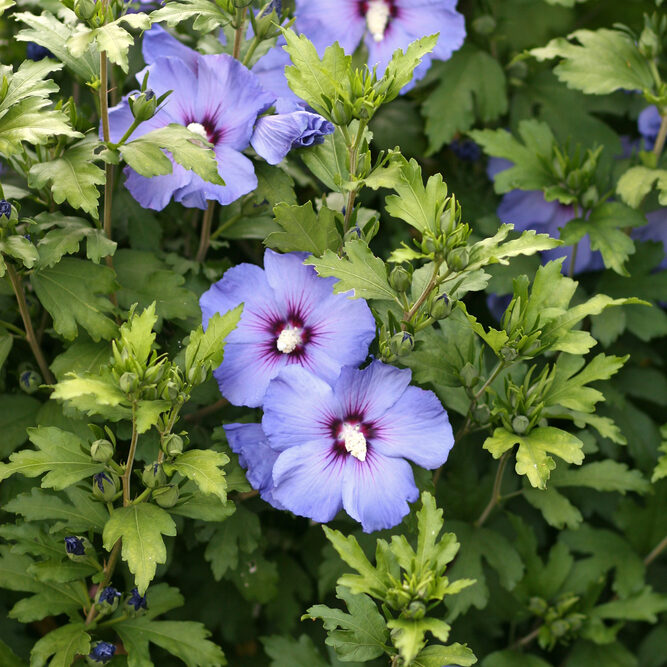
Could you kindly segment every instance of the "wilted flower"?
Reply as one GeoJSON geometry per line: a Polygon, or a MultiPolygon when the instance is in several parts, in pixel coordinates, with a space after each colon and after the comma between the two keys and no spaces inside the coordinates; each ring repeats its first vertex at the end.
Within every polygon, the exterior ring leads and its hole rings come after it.
{"type": "Polygon", "coordinates": [[[98,602],[102,603],[106,603],[110,605],[113,605],[117,598],[121,597],[121,593],[111,586],[106,586],[102,591],[99,597],[98,602]]]}
{"type": "Polygon", "coordinates": [[[28,42],[26,49],[26,58],[33,61],[39,61],[45,58],[49,57],[53,57],[52,52],[48,49],[34,42],[28,42]]]}
{"type": "Polygon", "coordinates": [[[412,373],[376,361],[362,370],[343,368],[338,379],[329,384],[304,368],[296,366],[285,368],[270,384],[265,397],[262,426],[271,448],[280,453],[273,467],[273,497],[287,509],[320,522],[331,521],[342,507],[368,532],[393,527],[409,512],[408,502],[417,500],[418,492],[408,459],[425,468],[435,469],[445,462],[454,440],[448,417],[434,393],[409,385],[412,373]]]}
{"type": "Polygon", "coordinates": [[[348,54],[354,52],[362,40],[368,51],[368,63],[371,67],[377,65],[379,75],[383,74],[395,50],[407,48],[411,42],[428,35],[439,33],[439,38],[432,54],[425,55],[415,72],[413,82],[423,77],[428,69],[433,58],[447,60],[463,43],[466,34],[464,18],[456,9],[457,0],[296,0],[297,29],[311,40],[320,51],[337,41],[348,54]]]}
{"type": "MultiPolygon", "coordinates": [[[[498,216],[503,223],[511,223],[519,232],[531,229],[544,234],[548,234],[554,238],[560,238],[560,229],[575,217],[573,207],[561,204],[557,201],[548,202],[541,191],[513,190],[503,196],[497,211],[498,216]]],[[[579,243],[575,262],[574,273],[600,270],[605,267],[600,253],[591,249],[587,235],[579,243]]],[[[561,246],[561,247],[541,252],[544,262],[562,257],[566,258],[563,264],[563,272],[568,273],[574,246],[561,246]]],[[[511,166],[511,161],[492,157],[489,161],[488,172],[490,177],[511,166]]]]}
{"type": "Polygon", "coordinates": [[[0,217],[10,218],[12,209],[11,203],[6,200],[2,199],[0,202],[0,217]]]}
{"type": "Polygon", "coordinates": [[[108,642],[101,641],[94,645],[88,657],[90,661],[104,664],[110,661],[113,657],[116,651],[116,646],[108,642]]]}
{"type": "Polygon", "coordinates": [[[228,270],[222,278],[203,294],[200,300],[204,324],[216,313],[224,313],[244,302],[244,308],[238,327],[227,337],[223,362],[214,373],[224,397],[234,404],[255,407],[261,405],[269,381],[284,367],[292,365],[302,366],[328,381],[333,381],[344,365],[357,365],[365,359],[369,345],[375,334],[375,323],[369,308],[363,300],[350,300],[348,294],[333,294],[334,278],[319,278],[314,269],[303,264],[306,255],[302,253],[279,254],[267,249],[264,256],[264,270],[251,264],[240,264],[228,270]]]}

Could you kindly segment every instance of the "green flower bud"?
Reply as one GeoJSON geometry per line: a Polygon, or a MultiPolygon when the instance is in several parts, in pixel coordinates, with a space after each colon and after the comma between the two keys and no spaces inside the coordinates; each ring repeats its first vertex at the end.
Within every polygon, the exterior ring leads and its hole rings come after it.
{"type": "Polygon", "coordinates": [[[430,317],[436,320],[441,320],[446,318],[451,314],[453,306],[452,302],[445,293],[434,300],[431,306],[429,313],[430,317]]]}
{"type": "Polygon", "coordinates": [[[150,384],[157,383],[161,380],[164,375],[165,371],[165,363],[153,366],[152,366],[147,369],[144,375],[144,381],[150,384]]]}
{"type": "Polygon", "coordinates": [[[487,36],[491,34],[495,31],[497,24],[494,18],[490,15],[486,14],[479,17],[473,21],[472,26],[474,31],[483,36],[487,36]]]}
{"type": "Polygon", "coordinates": [[[170,457],[176,456],[181,453],[182,453],[184,445],[183,439],[179,435],[173,434],[169,434],[161,443],[162,450],[170,457]]]}
{"type": "Polygon", "coordinates": [[[648,59],[652,60],[658,57],[661,50],[660,39],[653,29],[647,26],[643,30],[640,37],[638,45],[641,54],[648,59]]]}
{"type": "Polygon", "coordinates": [[[472,415],[475,422],[482,425],[488,423],[490,419],[491,414],[488,405],[484,404],[476,405],[472,415]]]}
{"type": "Polygon", "coordinates": [[[93,476],[92,492],[94,497],[99,500],[107,502],[112,500],[118,491],[118,478],[115,474],[108,472],[102,472],[93,476]]]}
{"type": "Polygon", "coordinates": [[[123,393],[128,394],[134,393],[139,386],[139,382],[138,378],[136,374],[131,372],[124,372],[121,376],[119,380],[119,385],[123,393]]]}
{"type": "Polygon", "coordinates": [[[168,485],[153,490],[152,495],[155,502],[161,507],[167,509],[173,507],[177,502],[179,498],[179,491],[178,486],[172,485],[168,485]]]}
{"type": "Polygon", "coordinates": [[[96,4],[95,0],[76,0],[74,6],[74,10],[77,16],[83,20],[86,21],[92,18],[95,13],[96,9],[96,4]]]}
{"type": "Polygon", "coordinates": [[[471,388],[475,386],[479,380],[479,374],[477,370],[471,363],[467,362],[463,367],[460,372],[460,376],[462,383],[464,387],[471,388]]]}
{"type": "Polygon", "coordinates": [[[427,237],[422,240],[421,247],[422,251],[426,254],[430,254],[436,252],[438,248],[438,245],[434,239],[430,237],[427,237]]]}
{"type": "Polygon", "coordinates": [[[351,122],[353,117],[351,108],[338,98],[334,103],[331,112],[331,121],[338,126],[347,126],[351,122]]]}
{"type": "Polygon", "coordinates": [[[207,371],[205,367],[197,365],[199,366],[194,366],[188,371],[187,378],[189,383],[193,385],[198,385],[202,383],[206,380],[207,375],[207,371]]]}
{"type": "Polygon", "coordinates": [[[569,623],[564,620],[555,620],[549,627],[550,633],[555,637],[562,637],[566,635],[570,630],[569,623]]]}
{"type": "Polygon", "coordinates": [[[177,398],[179,393],[179,389],[178,385],[174,382],[170,380],[164,386],[161,391],[161,397],[163,400],[167,400],[171,402],[175,401],[177,398]]]}
{"type": "Polygon", "coordinates": [[[541,617],[545,614],[548,608],[548,604],[544,599],[537,597],[531,597],[528,606],[530,612],[535,615],[541,617]]]}
{"type": "Polygon", "coordinates": [[[19,377],[19,385],[22,390],[28,394],[32,394],[37,391],[43,380],[40,374],[33,370],[24,370],[19,377]]]}
{"type": "Polygon", "coordinates": [[[74,561],[81,561],[88,560],[87,552],[91,550],[92,546],[88,539],[82,536],[69,536],[64,538],[67,557],[74,561]]]}
{"type": "Polygon", "coordinates": [[[597,188],[594,186],[590,186],[584,193],[581,198],[581,202],[582,206],[586,209],[591,209],[595,207],[599,201],[599,194],[597,188]]]}
{"type": "Polygon", "coordinates": [[[118,606],[118,602],[121,595],[113,586],[106,586],[108,587],[98,589],[95,599],[96,607],[100,615],[105,615],[113,613],[118,606]]]}
{"type": "Polygon", "coordinates": [[[426,607],[423,602],[417,601],[412,601],[408,607],[406,614],[409,618],[416,619],[421,619],[425,617],[426,611],[426,607]]]}
{"type": "Polygon", "coordinates": [[[166,484],[167,478],[161,463],[154,462],[145,466],[142,477],[142,481],[147,488],[154,488],[162,486],[166,484]]]}
{"type": "Polygon", "coordinates": [[[108,440],[104,439],[100,439],[93,442],[90,449],[91,458],[97,462],[106,463],[113,457],[114,451],[114,445],[108,440]]]}
{"type": "Polygon", "coordinates": [[[399,357],[408,355],[414,349],[414,340],[412,335],[407,332],[398,332],[390,339],[389,344],[390,349],[393,354],[399,357]]]}
{"type": "Polygon", "coordinates": [[[512,420],[512,428],[514,432],[518,435],[522,435],[526,433],[530,425],[530,419],[524,415],[516,415],[512,420]]]}
{"type": "Polygon", "coordinates": [[[447,256],[447,262],[448,266],[451,270],[459,272],[464,270],[468,266],[469,260],[469,252],[467,247],[459,247],[451,250],[447,256]]]}
{"type": "Polygon", "coordinates": [[[137,121],[143,122],[149,120],[155,115],[157,108],[157,99],[154,92],[149,89],[137,95],[133,95],[128,98],[129,104],[132,114],[137,121]]]}
{"type": "Polygon", "coordinates": [[[389,281],[392,288],[399,292],[407,292],[410,288],[412,279],[410,273],[400,265],[398,265],[390,272],[389,281]]]}
{"type": "Polygon", "coordinates": [[[515,360],[518,356],[518,351],[514,348],[509,346],[505,346],[500,350],[500,354],[503,360],[507,362],[511,362],[515,360]]]}

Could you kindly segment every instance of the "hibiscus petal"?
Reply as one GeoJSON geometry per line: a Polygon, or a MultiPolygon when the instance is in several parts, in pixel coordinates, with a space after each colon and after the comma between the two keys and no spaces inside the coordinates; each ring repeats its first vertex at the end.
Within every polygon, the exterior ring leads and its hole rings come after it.
{"type": "Polygon", "coordinates": [[[390,528],[398,524],[410,511],[408,503],[416,501],[419,494],[410,465],[404,460],[387,457],[370,448],[364,462],[360,461],[352,457],[348,459],[342,483],[343,506],[350,516],[361,523],[364,531],[369,532],[390,528]]]}
{"type": "Polygon", "coordinates": [[[275,486],[273,493],[277,501],[295,514],[311,518],[316,521],[324,523],[333,519],[342,507],[342,493],[343,477],[346,466],[346,458],[333,453],[330,446],[325,441],[313,441],[297,447],[292,447],[281,453],[273,467],[273,478],[275,486]]]}
{"type": "Polygon", "coordinates": [[[155,62],[158,58],[165,57],[175,57],[185,62],[192,68],[194,68],[198,53],[183,44],[176,38],[158,24],[154,24],[143,36],[142,51],[145,62],[150,65],[155,62]]]}

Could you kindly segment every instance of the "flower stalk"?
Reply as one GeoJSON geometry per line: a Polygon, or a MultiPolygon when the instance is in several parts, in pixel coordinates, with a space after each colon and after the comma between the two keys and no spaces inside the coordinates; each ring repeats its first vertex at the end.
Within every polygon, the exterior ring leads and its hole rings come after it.
{"type": "Polygon", "coordinates": [[[196,261],[200,263],[204,261],[210,244],[212,221],[213,220],[216,203],[214,200],[209,200],[207,208],[205,211],[203,216],[199,247],[196,256],[196,261]]]}

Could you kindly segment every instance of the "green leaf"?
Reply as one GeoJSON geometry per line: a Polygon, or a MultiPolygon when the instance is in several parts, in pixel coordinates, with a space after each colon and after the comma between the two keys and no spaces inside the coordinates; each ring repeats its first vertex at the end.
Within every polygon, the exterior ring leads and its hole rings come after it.
{"type": "Polygon", "coordinates": [[[50,365],[51,370],[59,381],[64,381],[68,373],[73,373],[80,376],[99,373],[101,366],[109,361],[111,354],[111,346],[106,342],[94,343],[81,336],[64,352],[56,357],[50,365]]]}
{"type": "Polygon", "coordinates": [[[29,185],[34,188],[41,189],[49,185],[56,204],[62,204],[65,200],[74,208],[81,209],[91,215],[94,219],[98,219],[98,202],[100,194],[97,186],[105,183],[105,173],[95,162],[94,150],[100,144],[96,138],[88,138],[66,149],[60,157],[48,162],[37,163],[31,167],[29,174],[29,185]]]}
{"type": "MultiPolygon", "coordinates": [[[[27,268],[32,268],[39,259],[39,255],[34,245],[26,238],[20,235],[11,235],[0,241],[0,252],[18,260],[27,268]]],[[[4,261],[1,267],[0,274],[4,276],[4,261]]]]}
{"type": "Polygon", "coordinates": [[[625,203],[634,208],[639,208],[646,196],[650,193],[655,185],[660,192],[660,205],[667,205],[667,170],[661,169],[652,169],[642,166],[630,167],[618,180],[616,191],[617,193],[625,203]]]}
{"type": "Polygon", "coordinates": [[[577,30],[566,38],[556,38],[549,42],[546,47],[533,49],[529,52],[538,60],[542,61],[557,58],[562,59],[554,70],[559,79],[572,88],[581,90],[585,93],[603,95],[622,89],[631,91],[652,89],[654,82],[647,60],[641,54],[635,42],[626,32],[618,30],[600,29],[596,31],[584,30],[577,30]],[[573,44],[575,39],[580,45],[573,44]]]}
{"type": "Polygon", "coordinates": [[[560,530],[565,527],[576,529],[583,522],[583,517],[577,507],[572,504],[568,498],[560,493],[551,485],[545,489],[527,488],[523,490],[523,495],[527,502],[541,512],[546,522],[550,525],[560,530]]]}
{"type": "Polygon", "coordinates": [[[229,518],[236,511],[236,503],[230,500],[223,504],[219,500],[216,496],[209,494],[204,494],[197,491],[193,484],[186,495],[183,490],[184,486],[181,491],[180,500],[178,504],[168,510],[172,514],[183,516],[208,522],[222,522],[229,518]]]}
{"type": "Polygon", "coordinates": [[[145,308],[155,301],[158,318],[157,330],[160,330],[162,319],[180,319],[195,318],[200,321],[201,315],[196,295],[184,286],[185,278],[172,270],[155,253],[123,249],[117,252],[114,257],[114,266],[121,288],[117,293],[119,304],[128,309],[136,302],[140,308],[145,308]]]}
{"type": "Polygon", "coordinates": [[[485,440],[483,447],[489,451],[496,459],[518,444],[515,469],[518,475],[526,475],[533,487],[544,489],[551,472],[555,467],[555,461],[547,454],[552,453],[569,463],[581,464],[584,458],[581,449],[583,445],[582,441],[574,435],[560,429],[546,426],[533,429],[530,433],[523,435],[512,433],[503,428],[496,428],[493,435],[485,440]]]}
{"type": "Polygon", "coordinates": [[[513,590],[524,574],[524,565],[514,545],[500,532],[484,528],[478,528],[462,522],[449,520],[447,527],[456,534],[461,546],[458,556],[448,573],[452,579],[476,579],[476,585],[468,588],[454,597],[448,598],[447,603],[450,613],[448,618],[450,622],[473,606],[482,609],[486,606],[490,596],[483,564],[483,560],[495,570],[502,586],[508,590],[513,590]]]}
{"type": "Polygon", "coordinates": [[[157,506],[146,503],[140,503],[115,509],[104,528],[103,534],[104,548],[109,552],[118,539],[122,539],[122,557],[128,564],[129,569],[135,576],[135,583],[139,591],[143,595],[154,576],[158,563],[166,563],[167,552],[161,535],[176,536],[176,526],[167,512],[157,506]]]}
{"type": "Polygon", "coordinates": [[[73,664],[77,655],[86,655],[90,652],[91,644],[91,637],[86,631],[86,626],[82,623],[70,623],[53,630],[40,639],[34,646],[31,652],[31,666],[36,667],[43,667],[51,656],[49,667],[68,667],[73,664]]]}
{"type": "Polygon", "coordinates": [[[363,594],[354,595],[349,590],[342,586],[338,586],[336,590],[337,597],[345,602],[350,613],[320,605],[310,607],[304,617],[315,619],[321,619],[328,634],[326,641],[327,645],[332,646],[341,660],[346,661],[367,661],[378,657],[385,652],[385,646],[388,639],[388,634],[384,619],[378,611],[374,602],[367,596],[363,594]]]}
{"type": "Polygon", "coordinates": [[[563,230],[561,238],[566,244],[575,243],[587,233],[589,237],[591,249],[600,251],[606,267],[612,269],[617,273],[625,276],[629,275],[624,265],[629,256],[635,252],[634,243],[624,229],[643,226],[647,223],[645,215],[618,202],[605,202],[596,207],[587,219],[578,219],[570,221],[563,230]]]}
{"type": "Polygon", "coordinates": [[[58,60],[85,82],[92,81],[99,76],[99,56],[91,49],[77,57],[73,57],[67,48],[66,43],[72,34],[73,26],[60,21],[49,12],[44,10],[38,15],[26,12],[16,13],[12,16],[18,21],[20,21],[30,27],[23,29],[14,36],[16,40],[36,43],[50,50],[58,60]]]}
{"type": "MultiPolygon", "coordinates": [[[[0,331],[0,371],[4,365],[4,364],[10,353],[13,346],[13,338],[11,334],[4,332],[0,331]]],[[[3,449],[4,449],[2,445],[0,445],[0,458],[4,458],[9,452],[2,453],[3,449]]]]}
{"type": "Polygon", "coordinates": [[[316,648],[311,638],[304,634],[297,639],[275,635],[260,638],[265,651],[271,659],[270,667],[294,667],[298,665],[308,665],[308,667],[330,667],[329,662],[324,660],[316,648]]]}
{"type": "Polygon", "coordinates": [[[165,472],[170,475],[176,472],[194,481],[202,492],[218,496],[223,503],[227,501],[225,472],[220,469],[229,462],[229,457],[223,453],[212,450],[201,450],[193,449],[179,455],[169,462],[164,464],[165,472]]]}
{"type": "MultiPolygon", "coordinates": [[[[347,157],[348,153],[343,135],[339,130],[326,136],[322,144],[316,145],[301,153],[300,157],[311,172],[317,178],[331,191],[341,193],[347,192],[344,184],[350,182],[350,173],[347,164],[347,157]]],[[[358,127],[355,120],[350,126],[350,132],[356,132],[358,127]]]]}
{"type": "Polygon", "coordinates": [[[129,68],[128,57],[128,49],[134,42],[134,37],[120,25],[123,21],[134,29],[146,30],[151,26],[151,20],[144,14],[138,13],[123,16],[116,20],[96,28],[91,29],[82,24],[78,25],[66,42],[67,47],[72,56],[78,58],[88,51],[93,42],[99,52],[106,52],[108,60],[119,65],[126,74],[129,68]]]}
{"type": "Polygon", "coordinates": [[[522,143],[505,130],[480,130],[469,132],[470,136],[481,146],[488,155],[504,158],[513,162],[513,166],[496,174],[494,178],[494,188],[497,193],[502,194],[516,189],[529,190],[540,190],[553,184],[553,177],[544,160],[551,160],[555,141],[552,131],[546,123],[533,119],[521,121],[518,130],[522,143]]]}
{"type": "Polygon", "coordinates": [[[479,120],[485,123],[490,123],[506,113],[508,106],[505,73],[498,61],[486,52],[471,45],[465,45],[446,62],[436,64],[439,83],[426,99],[422,107],[422,113],[426,120],[425,131],[429,141],[428,153],[433,154],[454,138],[456,134],[466,132],[479,120]],[[442,113],[443,108],[447,108],[447,115],[442,113]]]}
{"type": "Polygon", "coordinates": [[[661,455],[651,477],[651,482],[653,483],[666,477],[667,477],[667,424],[662,426],[660,430],[662,442],[659,448],[661,455]]]}
{"type": "Polygon", "coordinates": [[[242,304],[224,314],[216,313],[208,320],[205,333],[201,326],[191,333],[185,352],[185,363],[186,377],[190,377],[191,370],[202,367],[208,371],[216,368],[222,363],[226,338],[236,327],[240,319],[243,309],[242,304]]]}
{"type": "Polygon", "coordinates": [[[153,329],[157,321],[157,317],[155,311],[155,302],[153,302],[139,314],[135,311],[131,314],[131,318],[120,327],[120,336],[124,344],[139,363],[145,363],[148,359],[153,347],[156,336],[153,329]]]}
{"type": "Polygon", "coordinates": [[[113,303],[105,296],[114,290],[115,283],[113,271],[106,267],[87,261],[74,258],[63,258],[55,267],[35,271],[31,276],[31,282],[40,301],[53,318],[55,331],[68,340],[74,340],[78,333],[78,326],[83,326],[94,341],[113,338],[117,331],[116,323],[107,315],[113,311],[113,303]]]}
{"type": "Polygon", "coordinates": [[[92,226],[86,219],[70,216],[64,216],[59,213],[41,213],[35,217],[36,227],[39,232],[46,232],[36,246],[39,253],[39,268],[47,268],[53,266],[66,254],[73,254],[78,252],[80,244],[83,239],[87,239],[87,257],[98,264],[102,257],[114,254],[117,244],[113,241],[109,240],[104,231],[92,226]]]}
{"type": "Polygon", "coordinates": [[[609,459],[586,464],[577,469],[557,469],[552,476],[551,484],[560,487],[586,487],[605,492],[618,492],[623,495],[630,490],[642,494],[647,493],[652,487],[639,470],[630,470],[626,464],[609,459]]]}
{"type": "Polygon", "coordinates": [[[328,250],[337,251],[343,241],[337,228],[333,211],[323,205],[317,215],[313,209],[312,202],[308,202],[302,206],[280,204],[274,208],[275,221],[282,227],[283,231],[273,232],[263,241],[267,247],[283,252],[301,251],[310,253],[319,258],[328,250]]]}
{"type": "Polygon", "coordinates": [[[171,160],[162,150],[167,150],[176,162],[186,169],[191,170],[206,181],[218,185],[225,185],[218,171],[218,166],[215,154],[208,144],[204,142],[201,136],[180,125],[173,123],[165,127],[153,130],[119,147],[120,153],[129,166],[142,176],[150,177],[172,173],[173,167],[171,160]]]}
{"type": "Polygon", "coordinates": [[[482,667],[551,667],[550,663],[545,662],[543,659],[533,655],[510,650],[495,652],[487,656],[481,663],[482,667]]]}
{"type": "Polygon", "coordinates": [[[27,663],[16,655],[13,651],[4,641],[0,640],[0,664],[2,664],[6,667],[27,667],[27,663]]]}
{"type": "Polygon", "coordinates": [[[327,47],[321,60],[315,48],[305,35],[297,35],[291,30],[282,29],[286,44],[285,49],[290,56],[293,64],[284,70],[289,86],[296,95],[305,101],[319,113],[328,118],[333,101],[345,96],[344,82],[346,85],[351,69],[351,56],[346,55],[342,47],[337,43],[327,47]]]}
{"type": "Polygon", "coordinates": [[[438,35],[433,34],[411,42],[404,53],[401,49],[395,50],[386,68],[382,78],[375,87],[384,97],[383,103],[387,103],[397,97],[401,91],[412,79],[414,70],[422,61],[423,56],[432,51],[437,43],[438,35]]]}
{"type": "Polygon", "coordinates": [[[391,637],[394,644],[399,650],[399,654],[406,664],[413,664],[413,660],[425,645],[425,633],[431,631],[437,639],[447,641],[451,627],[443,621],[430,618],[416,619],[400,618],[388,620],[387,627],[391,629],[391,637]]]}
{"type": "Polygon", "coordinates": [[[279,167],[270,165],[264,162],[257,162],[253,164],[258,181],[258,185],[254,192],[257,203],[267,202],[272,209],[278,204],[297,205],[296,195],[294,189],[294,181],[291,176],[279,167]]]}
{"type": "Polygon", "coordinates": [[[403,220],[423,233],[428,230],[437,233],[443,211],[447,202],[447,187],[439,173],[429,178],[425,187],[423,183],[421,168],[415,160],[403,161],[392,184],[393,188],[397,194],[387,197],[386,202],[387,213],[403,220]]]}
{"type": "Polygon", "coordinates": [[[108,513],[103,504],[91,502],[90,492],[76,487],[70,487],[64,490],[69,503],[60,495],[56,495],[39,488],[33,488],[30,493],[20,494],[5,504],[4,509],[9,512],[20,514],[28,521],[54,520],[59,521],[53,527],[55,531],[66,527],[70,532],[80,533],[91,529],[100,534],[108,518],[108,513]]]}
{"type": "Polygon", "coordinates": [[[229,20],[228,14],[220,7],[208,0],[179,0],[171,2],[151,13],[151,17],[154,22],[166,22],[170,27],[174,27],[180,23],[194,17],[194,28],[199,31],[209,33],[221,26],[228,24],[229,20]]]}
{"type": "Polygon", "coordinates": [[[144,616],[117,623],[114,627],[128,652],[128,667],[141,667],[152,664],[149,652],[149,642],[156,645],[180,659],[189,667],[216,667],[227,664],[222,650],[207,638],[210,634],[203,624],[189,621],[157,621],[144,616]]]}
{"type": "Polygon", "coordinates": [[[210,562],[214,577],[218,582],[229,569],[235,570],[238,566],[240,552],[249,553],[255,550],[258,545],[261,534],[260,522],[258,516],[238,504],[236,511],[232,516],[217,527],[212,537],[208,542],[204,555],[205,559],[210,562]]]}
{"type": "Polygon", "coordinates": [[[310,257],[305,260],[305,264],[312,265],[321,277],[334,277],[339,279],[334,288],[334,293],[353,291],[353,298],[377,299],[393,301],[397,299],[397,294],[388,283],[386,267],[383,261],[372,253],[367,244],[361,240],[348,240],[344,247],[346,257],[342,258],[328,249],[320,259],[310,257]]]}
{"type": "Polygon", "coordinates": [[[2,435],[0,442],[0,459],[4,459],[27,439],[26,428],[35,425],[38,410],[41,406],[40,402],[31,397],[27,396],[8,394],[2,394],[0,398],[0,431],[2,435]]]}
{"type": "Polygon", "coordinates": [[[627,599],[621,600],[615,600],[595,607],[592,611],[592,615],[597,618],[617,620],[640,621],[656,624],[658,615],[667,610],[667,595],[655,592],[648,586],[643,588],[641,592],[627,599]]]}
{"type": "Polygon", "coordinates": [[[422,650],[412,663],[412,667],[443,667],[443,665],[456,665],[462,667],[467,667],[477,663],[477,659],[471,650],[465,645],[455,643],[448,646],[436,645],[431,645],[422,650]]]}
{"type": "Polygon", "coordinates": [[[9,464],[0,463],[0,480],[4,480],[15,473],[19,473],[27,477],[34,477],[46,473],[41,482],[42,487],[61,490],[104,469],[104,465],[93,461],[84,449],[88,450],[88,445],[76,435],[54,427],[38,427],[27,430],[32,443],[37,446],[38,450],[22,450],[11,455],[9,464]]]}

